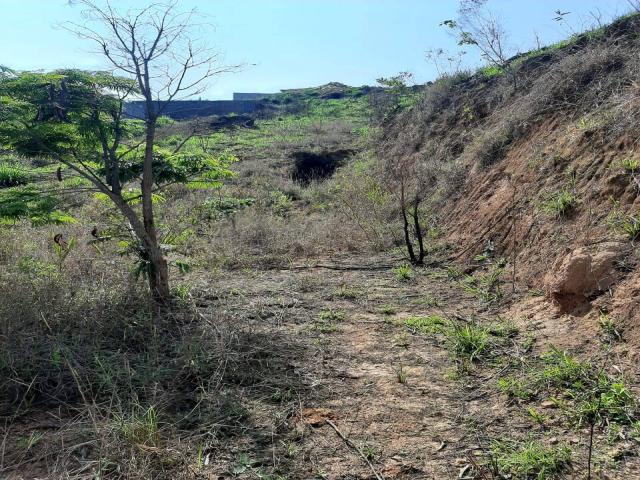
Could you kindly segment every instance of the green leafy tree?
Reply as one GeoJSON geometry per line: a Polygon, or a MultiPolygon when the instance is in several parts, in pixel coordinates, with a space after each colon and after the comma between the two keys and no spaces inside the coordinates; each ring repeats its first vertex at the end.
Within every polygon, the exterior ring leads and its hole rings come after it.
{"type": "Polygon", "coordinates": [[[172,152],[159,151],[156,144],[158,120],[167,106],[173,101],[191,97],[204,91],[208,79],[231,68],[218,66],[216,54],[198,41],[197,10],[179,11],[175,0],[151,4],[145,7],[118,12],[108,1],[74,0],[72,4],[82,7],[83,23],[65,23],[66,28],[81,38],[96,44],[106,60],[119,76],[97,73],[88,75],[80,72],[56,72],[42,76],[37,74],[3,75],[7,80],[5,102],[10,120],[6,140],[15,149],[28,156],[47,156],[55,159],[76,173],[110,199],[127,220],[140,243],[140,252],[146,266],[152,296],[159,305],[170,302],[168,266],[159,242],[153,205],[154,193],[165,185],[185,181],[189,176],[200,175],[204,181],[215,179],[225,171],[224,165],[204,153],[179,153],[187,139],[172,152]],[[137,143],[125,143],[122,116],[123,101],[132,97],[143,100],[144,137],[137,143]],[[139,195],[123,194],[123,186],[135,179],[139,180],[139,195]],[[141,208],[133,208],[132,203],[137,198],[141,208]]]}
{"type": "Polygon", "coordinates": [[[126,220],[127,227],[135,239],[143,268],[148,277],[153,298],[159,303],[166,303],[170,300],[167,263],[158,240],[156,229],[145,211],[144,197],[149,197],[149,209],[153,214],[152,199],[157,192],[174,183],[190,183],[196,186],[215,186],[222,179],[230,175],[229,164],[234,159],[229,156],[215,157],[200,149],[183,149],[184,143],[174,150],[160,149],[154,143],[149,150],[148,136],[142,139],[136,135],[131,122],[123,118],[123,102],[140,91],[134,80],[99,72],[86,72],[75,70],[62,70],[48,73],[8,72],[0,77],[0,143],[26,158],[58,162],[58,169],[52,173],[49,182],[34,183],[5,191],[0,198],[0,207],[17,217],[33,213],[44,222],[58,218],[50,212],[58,205],[54,193],[95,192],[108,199],[126,220]],[[152,161],[147,165],[149,153],[152,161]]]}

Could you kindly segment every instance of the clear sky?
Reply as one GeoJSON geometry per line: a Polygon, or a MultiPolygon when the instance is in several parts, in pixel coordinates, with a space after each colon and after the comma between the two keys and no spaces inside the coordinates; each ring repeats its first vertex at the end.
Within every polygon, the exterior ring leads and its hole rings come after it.
{"type": "MultiPolygon", "coordinates": [[[[425,59],[425,51],[432,48],[456,49],[455,40],[438,24],[443,20],[455,17],[458,0],[180,0],[184,8],[197,7],[215,27],[207,30],[207,41],[221,53],[227,64],[245,64],[241,71],[221,77],[212,82],[203,98],[216,99],[230,98],[233,91],[258,92],[274,92],[284,88],[315,86],[333,81],[354,85],[374,84],[377,77],[394,75],[401,71],[411,71],[420,84],[437,76],[435,70],[425,59]]],[[[0,0],[2,27],[0,31],[0,64],[21,70],[50,69],[65,67],[99,69],[106,65],[100,56],[90,53],[91,46],[56,26],[65,20],[80,21],[80,9],[65,0],[0,0]]],[[[628,11],[626,0],[489,0],[489,5],[501,18],[516,50],[525,51],[534,47],[534,32],[546,43],[551,43],[592,25],[595,21],[591,13],[600,13],[604,21],[628,11]],[[564,25],[552,20],[556,9],[570,12],[564,25]]],[[[151,0],[112,0],[112,5],[125,7],[148,4],[151,0]]],[[[476,65],[480,60],[470,52],[466,61],[476,65]]]]}

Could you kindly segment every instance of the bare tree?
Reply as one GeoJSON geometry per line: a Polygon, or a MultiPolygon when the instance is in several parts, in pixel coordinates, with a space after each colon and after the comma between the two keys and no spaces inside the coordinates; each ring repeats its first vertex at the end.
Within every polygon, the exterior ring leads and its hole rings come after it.
{"type": "Polygon", "coordinates": [[[425,166],[416,155],[412,156],[395,156],[386,160],[383,165],[383,170],[386,177],[386,184],[396,198],[402,219],[403,227],[403,236],[408,255],[411,262],[416,265],[423,265],[426,252],[424,242],[424,230],[421,224],[421,214],[420,209],[429,191],[429,183],[436,180],[425,170],[425,166]]]}
{"type": "Polygon", "coordinates": [[[425,60],[433,65],[439,78],[458,75],[463,71],[462,64],[466,51],[460,51],[452,53],[440,48],[435,49],[431,49],[425,52],[425,60]]]}
{"type": "Polygon", "coordinates": [[[446,20],[440,23],[456,32],[459,46],[468,45],[475,46],[480,52],[481,56],[490,64],[506,72],[511,79],[515,90],[517,86],[517,75],[509,59],[513,56],[513,52],[508,43],[508,35],[498,17],[486,7],[487,0],[461,0],[458,12],[458,17],[454,20],[446,20]]]}
{"type": "Polygon", "coordinates": [[[206,80],[231,68],[219,66],[217,55],[198,41],[200,25],[195,22],[197,10],[179,11],[175,0],[164,3],[155,3],[138,10],[117,11],[108,1],[102,2],[91,0],[72,0],[83,9],[84,23],[67,23],[63,26],[81,38],[94,42],[115,71],[134,80],[144,105],[145,134],[141,185],[142,221],[131,208],[127,216],[132,228],[140,240],[150,266],[149,281],[151,292],[157,303],[166,305],[170,298],[167,262],[161,248],[155,223],[153,206],[154,180],[153,167],[157,120],[170,102],[197,95],[206,89],[206,80]]]}

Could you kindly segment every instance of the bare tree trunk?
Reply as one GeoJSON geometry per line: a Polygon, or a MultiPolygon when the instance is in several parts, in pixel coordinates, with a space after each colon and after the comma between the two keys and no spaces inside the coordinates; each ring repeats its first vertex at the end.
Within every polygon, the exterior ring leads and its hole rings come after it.
{"type": "Polygon", "coordinates": [[[146,236],[145,249],[150,264],[149,275],[149,285],[154,300],[159,304],[168,304],[171,298],[168,276],[168,267],[157,238],[157,232],[155,226],[152,201],[153,181],[153,151],[155,136],[156,121],[155,116],[152,112],[148,112],[146,123],[146,139],[142,181],[141,185],[142,195],[142,208],[144,231],[146,236]]]}
{"type": "Polygon", "coordinates": [[[406,204],[405,199],[404,184],[401,184],[401,192],[400,203],[403,220],[403,226],[404,232],[405,242],[410,259],[412,263],[416,264],[416,259],[411,240],[409,230],[409,224],[406,211],[406,204]]]}
{"type": "Polygon", "coordinates": [[[419,255],[415,264],[422,265],[424,260],[425,254],[423,238],[423,235],[419,220],[419,214],[418,210],[419,204],[419,200],[417,196],[414,200],[413,216],[414,224],[415,234],[417,238],[419,249],[419,255]]]}

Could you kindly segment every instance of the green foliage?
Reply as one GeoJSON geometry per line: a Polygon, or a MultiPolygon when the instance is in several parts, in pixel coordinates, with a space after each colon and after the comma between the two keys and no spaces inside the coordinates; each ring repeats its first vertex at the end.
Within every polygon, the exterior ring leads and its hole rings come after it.
{"type": "Polygon", "coordinates": [[[291,198],[287,195],[279,191],[271,191],[270,204],[272,209],[275,214],[279,216],[286,216],[286,215],[292,207],[293,203],[291,198]]]}
{"type": "Polygon", "coordinates": [[[4,159],[0,158],[0,189],[9,187],[13,187],[25,185],[31,181],[31,174],[24,166],[10,159],[4,159]]]}
{"type": "Polygon", "coordinates": [[[494,65],[489,65],[482,67],[478,70],[478,74],[479,74],[487,78],[491,78],[500,75],[504,73],[504,69],[498,66],[494,65]]]}
{"type": "Polygon", "coordinates": [[[320,312],[318,316],[319,320],[324,321],[340,321],[345,319],[345,313],[340,310],[326,310],[321,312],[320,312]]]}
{"type": "MultiPolygon", "coordinates": [[[[0,81],[0,144],[27,158],[53,163],[53,170],[48,166],[42,169],[42,178],[51,177],[38,188],[23,174],[14,165],[0,164],[0,187],[10,187],[0,192],[0,218],[4,223],[28,217],[34,225],[71,222],[72,218],[60,212],[61,204],[52,192],[64,193],[80,189],[98,191],[98,198],[113,203],[114,208],[124,209],[113,194],[131,205],[139,203],[143,197],[139,185],[143,170],[145,144],[133,139],[144,131],[144,126],[138,121],[121,119],[123,99],[136,93],[137,85],[132,80],[118,77],[106,72],[85,72],[77,70],[61,70],[47,73],[27,72],[1,76],[0,81]]],[[[163,148],[155,144],[152,168],[154,175],[152,199],[155,203],[165,200],[157,189],[177,183],[184,184],[190,188],[216,188],[221,186],[223,180],[234,175],[229,166],[238,159],[229,152],[213,155],[192,145],[178,150],[163,148]]],[[[157,123],[160,127],[173,122],[161,117],[157,123]]],[[[136,270],[149,273],[149,267],[136,270]]],[[[146,260],[139,264],[149,266],[146,260]]]]}
{"type": "Polygon", "coordinates": [[[153,447],[158,446],[160,437],[157,412],[154,406],[151,406],[146,409],[138,405],[136,405],[131,413],[127,414],[119,414],[115,415],[114,423],[118,433],[125,440],[133,445],[141,445],[153,447]]]}
{"type": "Polygon", "coordinates": [[[554,347],[542,356],[544,366],[540,378],[550,386],[558,388],[562,387],[567,388],[581,388],[582,382],[586,375],[590,370],[590,366],[585,362],[577,361],[566,352],[558,349],[554,347]]]}
{"type": "Polygon", "coordinates": [[[640,168],[640,160],[633,158],[627,158],[629,157],[618,160],[614,165],[620,168],[626,172],[632,175],[636,174],[640,168]]]}
{"type": "Polygon", "coordinates": [[[231,217],[239,211],[255,204],[255,199],[250,197],[245,198],[241,198],[226,196],[228,197],[211,198],[206,200],[196,208],[197,212],[197,217],[202,220],[214,220],[222,218],[227,218],[231,217]]]}
{"type": "Polygon", "coordinates": [[[529,399],[533,396],[534,392],[530,387],[525,380],[512,376],[508,376],[499,378],[497,384],[500,391],[510,397],[523,400],[529,399]]]}
{"type": "Polygon", "coordinates": [[[540,204],[540,210],[557,218],[560,218],[565,216],[574,208],[577,203],[576,196],[568,190],[562,190],[552,194],[540,204]]]}
{"type": "Polygon", "coordinates": [[[393,315],[396,313],[396,309],[393,305],[387,304],[381,306],[379,310],[381,314],[386,315],[393,315]]]}
{"type": "Polygon", "coordinates": [[[413,276],[412,270],[409,264],[403,264],[391,270],[395,277],[400,281],[406,282],[412,280],[413,276]]]}
{"type": "Polygon", "coordinates": [[[375,81],[383,88],[388,97],[389,101],[385,111],[381,112],[384,116],[388,115],[400,109],[405,109],[415,104],[420,97],[419,93],[412,91],[409,85],[413,78],[413,74],[409,72],[400,72],[398,75],[386,78],[379,78],[375,81]]]}
{"type": "Polygon", "coordinates": [[[617,325],[614,319],[613,319],[603,312],[601,312],[599,316],[599,324],[602,332],[608,341],[612,342],[614,341],[618,341],[622,339],[622,334],[620,329],[617,325]]]}
{"type": "Polygon", "coordinates": [[[568,411],[570,415],[579,424],[592,421],[596,422],[608,420],[626,423],[631,423],[634,419],[637,403],[634,397],[621,380],[609,378],[602,370],[596,370],[590,363],[577,361],[564,352],[554,348],[543,356],[545,365],[540,378],[552,387],[564,389],[567,396],[573,399],[576,409],[568,411]]]}
{"type": "Polygon", "coordinates": [[[431,334],[444,332],[445,328],[449,323],[445,318],[437,315],[431,315],[427,316],[419,316],[421,317],[412,316],[405,319],[405,325],[413,331],[423,334],[431,334]]]}
{"type": "Polygon", "coordinates": [[[449,348],[456,354],[466,358],[472,361],[485,352],[488,346],[488,332],[486,328],[482,327],[475,323],[471,322],[463,324],[452,324],[451,328],[445,331],[449,348]]]}
{"type": "Polygon", "coordinates": [[[396,372],[397,378],[398,383],[405,384],[407,383],[408,375],[406,371],[404,369],[402,365],[400,365],[396,372]]]}
{"type": "Polygon", "coordinates": [[[72,217],[57,210],[60,204],[58,197],[50,193],[43,193],[33,186],[28,185],[24,187],[17,187],[0,190],[0,223],[15,222],[22,219],[29,219],[34,226],[40,226],[48,224],[63,224],[76,222],[72,217]]]}
{"type": "Polygon", "coordinates": [[[566,446],[554,446],[546,447],[533,439],[524,443],[516,442],[494,442],[491,451],[495,462],[501,475],[514,479],[525,480],[532,479],[543,480],[553,478],[567,468],[571,460],[571,450],[566,446]]]}
{"type": "Polygon", "coordinates": [[[634,419],[637,406],[637,402],[635,398],[625,385],[621,382],[612,381],[604,375],[598,375],[593,384],[584,392],[580,392],[577,396],[577,402],[574,417],[578,424],[583,424],[591,422],[598,422],[609,421],[630,424],[634,419]]]}
{"type": "Polygon", "coordinates": [[[353,300],[357,299],[363,293],[359,290],[345,285],[342,285],[332,293],[335,297],[344,299],[353,300]]]}
{"type": "Polygon", "coordinates": [[[76,238],[72,238],[65,242],[55,242],[54,240],[53,247],[54,253],[56,257],[59,270],[62,270],[64,266],[64,263],[67,258],[76,245],[77,243],[76,238]]]}
{"type": "MultiPolygon", "coordinates": [[[[233,154],[225,153],[217,157],[204,152],[181,151],[177,153],[159,147],[154,150],[153,170],[155,183],[159,185],[166,184],[183,183],[192,188],[213,188],[221,186],[221,180],[235,176],[229,168],[237,159],[233,154]]],[[[120,181],[124,184],[141,179],[143,166],[143,152],[140,148],[126,154],[126,161],[120,166],[120,181]]],[[[99,173],[106,175],[106,167],[100,167],[99,173]]]]}
{"type": "Polygon", "coordinates": [[[501,320],[500,321],[492,322],[488,327],[488,332],[492,335],[496,337],[508,338],[517,336],[519,332],[519,328],[510,320],[505,321],[501,320]]]}
{"type": "Polygon", "coordinates": [[[607,217],[606,222],[611,231],[617,234],[625,235],[633,241],[640,235],[640,215],[636,215],[624,212],[620,207],[620,203],[615,200],[613,208],[607,217]]]}
{"type": "Polygon", "coordinates": [[[496,302],[502,299],[502,292],[500,287],[501,277],[504,271],[504,262],[501,261],[491,265],[489,269],[486,273],[474,276],[466,275],[462,281],[462,285],[464,290],[476,296],[484,302],[489,303],[496,302]]]}
{"type": "Polygon", "coordinates": [[[110,93],[135,91],[135,85],[132,80],[117,77],[105,72],[84,72],[77,70],[61,70],[48,73],[38,73],[26,72],[0,80],[0,102],[2,114],[0,125],[0,142],[26,157],[63,158],[69,159],[78,153],[83,153],[84,158],[92,158],[91,152],[99,151],[98,130],[105,127],[112,129],[113,125],[109,118],[117,114],[120,107],[120,100],[110,93]]]}
{"type": "Polygon", "coordinates": [[[544,423],[547,419],[547,417],[536,410],[536,409],[532,407],[528,407],[527,406],[526,411],[528,415],[532,420],[541,425],[545,424],[544,423]]]}

